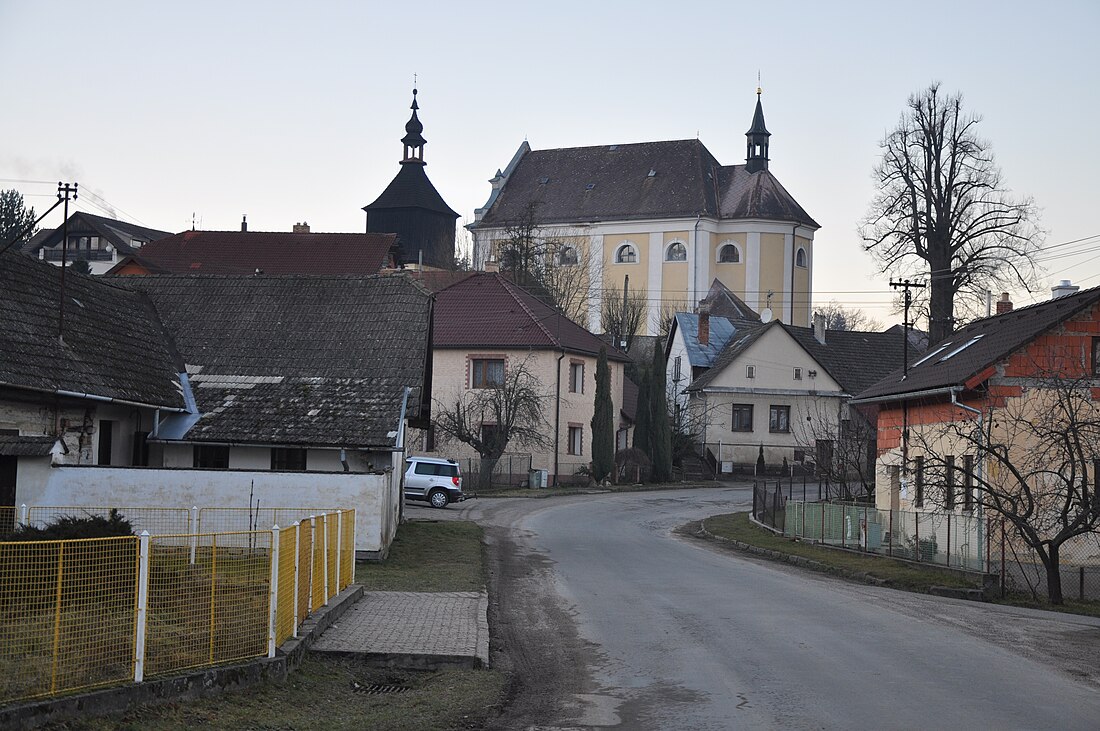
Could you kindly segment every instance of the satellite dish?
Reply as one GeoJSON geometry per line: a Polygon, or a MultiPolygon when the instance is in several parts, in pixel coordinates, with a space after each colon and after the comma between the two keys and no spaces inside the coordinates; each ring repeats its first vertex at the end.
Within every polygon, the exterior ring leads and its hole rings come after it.
{"type": "Polygon", "coordinates": [[[771,321],[773,317],[773,311],[769,308],[764,308],[760,314],[760,318],[762,323],[767,323],[771,321]]]}

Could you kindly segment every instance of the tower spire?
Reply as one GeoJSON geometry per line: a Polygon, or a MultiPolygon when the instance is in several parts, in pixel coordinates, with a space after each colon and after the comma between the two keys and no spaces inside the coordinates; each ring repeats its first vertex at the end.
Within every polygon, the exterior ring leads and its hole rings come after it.
{"type": "Polygon", "coordinates": [[[423,150],[426,140],[422,135],[423,125],[416,114],[419,108],[417,100],[417,90],[414,86],[412,105],[411,103],[412,114],[405,126],[406,135],[401,139],[404,147],[403,159],[400,164],[414,164],[425,165],[423,154],[423,150]]]}
{"type": "Polygon", "coordinates": [[[770,134],[766,129],[761,99],[762,89],[758,86],[756,92],[758,97],[751,127],[746,134],[747,142],[746,168],[748,172],[753,173],[763,170],[767,170],[769,158],[768,151],[770,134]]]}

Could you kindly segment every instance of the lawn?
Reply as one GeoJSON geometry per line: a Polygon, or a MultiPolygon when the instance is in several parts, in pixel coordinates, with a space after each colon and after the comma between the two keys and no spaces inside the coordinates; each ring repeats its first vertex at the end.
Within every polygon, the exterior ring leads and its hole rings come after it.
{"type": "Polygon", "coordinates": [[[420,591],[431,592],[484,590],[487,578],[483,560],[482,529],[472,522],[423,520],[404,523],[399,529],[385,562],[358,562],[356,572],[356,583],[363,584],[367,591],[420,591]]]}

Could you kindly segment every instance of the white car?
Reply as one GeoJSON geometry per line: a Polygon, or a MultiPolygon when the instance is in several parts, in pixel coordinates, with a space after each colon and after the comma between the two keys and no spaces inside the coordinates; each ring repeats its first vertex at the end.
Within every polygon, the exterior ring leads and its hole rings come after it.
{"type": "Polygon", "coordinates": [[[462,490],[462,477],[458,463],[453,460],[428,457],[414,456],[406,459],[407,466],[404,476],[404,494],[406,499],[428,501],[434,508],[445,508],[449,503],[463,501],[466,497],[462,490]]]}

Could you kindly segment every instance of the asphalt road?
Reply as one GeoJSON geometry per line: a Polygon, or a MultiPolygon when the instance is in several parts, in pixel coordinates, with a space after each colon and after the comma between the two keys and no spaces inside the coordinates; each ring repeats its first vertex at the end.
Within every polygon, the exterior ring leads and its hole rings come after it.
{"type": "MultiPolygon", "coordinates": [[[[739,728],[1014,729],[1097,729],[1100,723],[1100,621],[929,597],[851,583],[752,558],[673,534],[673,529],[696,518],[748,508],[749,492],[741,488],[586,496],[545,500],[480,500],[449,508],[447,517],[469,517],[487,526],[493,558],[494,655],[518,675],[514,695],[500,728],[735,729],[739,728]]],[[[444,512],[415,511],[427,518],[444,512]]]]}

